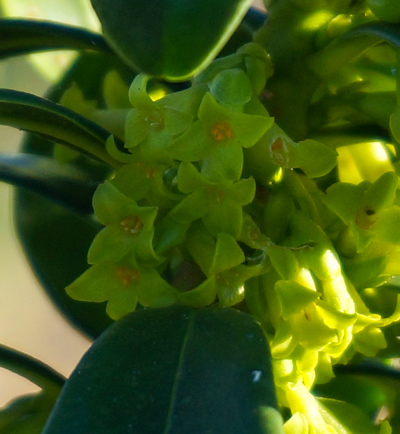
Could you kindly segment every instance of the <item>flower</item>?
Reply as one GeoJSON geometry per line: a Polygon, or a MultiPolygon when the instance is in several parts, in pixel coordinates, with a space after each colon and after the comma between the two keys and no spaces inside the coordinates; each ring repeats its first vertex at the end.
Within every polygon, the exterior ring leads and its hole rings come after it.
{"type": "Polygon", "coordinates": [[[211,234],[216,235],[220,232],[230,234],[237,240],[241,230],[243,221],[243,214],[242,207],[253,200],[255,193],[255,181],[251,178],[245,179],[235,182],[229,180],[225,180],[220,182],[213,182],[209,180],[194,167],[191,163],[184,162],[180,164],[178,172],[178,187],[181,192],[189,194],[169,212],[169,217],[173,220],[186,226],[200,217],[211,234]]]}
{"type": "Polygon", "coordinates": [[[134,311],[138,302],[143,306],[164,307],[177,303],[177,291],[164,281],[154,268],[146,266],[133,266],[127,261],[118,264],[110,261],[104,261],[96,264],[91,267],[70,285],[66,289],[67,293],[76,300],[84,301],[101,302],[108,301],[106,310],[108,314],[112,319],[117,320],[130,312],[134,311]]]}
{"type": "Polygon", "coordinates": [[[243,166],[243,148],[248,148],[253,146],[273,124],[273,119],[267,116],[254,115],[231,111],[217,102],[208,91],[202,101],[198,113],[198,119],[193,122],[185,132],[169,144],[168,150],[173,158],[185,162],[194,162],[202,160],[202,173],[212,180],[225,179],[235,181],[240,178],[243,166]]]}
{"type": "Polygon", "coordinates": [[[156,263],[161,260],[155,253],[153,248],[154,222],[158,211],[158,207],[142,207],[137,205],[136,202],[124,195],[114,186],[108,180],[98,187],[94,195],[93,202],[95,212],[97,217],[106,227],[97,234],[88,252],[88,263],[93,264],[105,261],[118,261],[123,257],[128,256],[134,263],[139,262],[156,263]]]}

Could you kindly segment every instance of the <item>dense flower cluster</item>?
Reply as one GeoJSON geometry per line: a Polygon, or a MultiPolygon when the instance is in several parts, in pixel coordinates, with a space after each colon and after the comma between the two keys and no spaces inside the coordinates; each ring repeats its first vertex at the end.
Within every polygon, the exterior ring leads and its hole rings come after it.
{"type": "MultiPolygon", "coordinates": [[[[320,188],[318,180],[332,171],[337,163],[337,151],[314,139],[295,142],[271,118],[259,98],[272,72],[271,60],[261,47],[253,43],[241,48],[237,53],[217,60],[194,80],[190,88],[153,100],[149,76],[137,75],[128,93],[133,107],[127,114],[124,134],[127,152],[118,151],[111,137],[108,144],[109,152],[123,164],[114,175],[97,189],[94,198],[95,214],[104,227],[95,238],[88,254],[90,269],[66,289],[74,299],[99,302],[108,301],[107,312],[115,320],[141,306],[167,306],[177,303],[200,307],[216,302],[223,306],[240,305],[261,322],[270,341],[280,405],[290,408],[293,416],[285,423],[286,433],[342,433],[347,432],[309,391],[316,382],[326,382],[333,376],[332,365],[346,362],[357,352],[371,357],[387,345],[381,329],[400,318],[400,303],[389,318],[370,312],[363,298],[365,291],[383,284],[400,271],[400,207],[397,175],[387,157],[386,171],[356,184],[336,179],[325,189],[320,188]]],[[[385,424],[381,432],[389,432],[385,424]]]]}

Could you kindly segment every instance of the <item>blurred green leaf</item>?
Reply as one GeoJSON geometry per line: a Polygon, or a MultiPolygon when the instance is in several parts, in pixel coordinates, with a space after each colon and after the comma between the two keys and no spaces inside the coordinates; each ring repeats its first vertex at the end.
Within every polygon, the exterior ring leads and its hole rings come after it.
{"type": "Polygon", "coordinates": [[[54,23],[46,21],[14,19],[0,19],[0,59],[7,57],[30,53],[34,52],[66,49],[81,50],[90,50],[110,52],[110,48],[101,35],[81,28],[54,23]]]}
{"type": "Polygon", "coordinates": [[[276,403],[269,351],[261,326],[248,315],[233,309],[215,307],[199,309],[184,307],[165,308],[137,311],[128,315],[108,329],[95,343],[82,360],[66,384],[42,434],[82,434],[95,433],[100,434],[137,432],[143,434],[172,433],[220,433],[283,434],[281,416],[276,407],[276,403]]]}
{"type": "Polygon", "coordinates": [[[74,112],[63,107],[47,99],[23,92],[4,89],[0,91],[0,124],[6,125],[14,127],[41,135],[65,144],[80,152],[104,162],[108,164],[112,167],[118,167],[119,163],[114,160],[107,152],[105,148],[105,143],[110,133],[99,126],[74,112]]]}
{"type": "Polygon", "coordinates": [[[324,406],[327,411],[324,415],[326,420],[331,421],[334,428],[341,428],[341,433],[344,427],[346,430],[346,434],[379,434],[379,428],[361,409],[354,405],[349,404],[345,402],[332,399],[323,398],[318,400],[324,406]],[[331,416],[340,421],[340,425],[335,426],[335,422],[331,416]]]}
{"type": "Polygon", "coordinates": [[[4,408],[0,410],[0,434],[40,434],[53,407],[57,397],[64,383],[64,378],[47,366],[37,360],[10,348],[0,345],[0,366],[18,374],[38,385],[42,390],[40,393],[17,398],[4,408]]]}
{"type": "Polygon", "coordinates": [[[174,81],[183,81],[206,67],[223,47],[235,30],[251,5],[252,0],[221,0],[217,2],[208,0],[165,1],[155,0],[149,0],[145,2],[138,0],[92,0],[93,6],[102,24],[104,34],[112,47],[132,66],[152,75],[174,81]]]}
{"type": "MultiPolygon", "coordinates": [[[[56,3],[51,0],[0,0],[1,12],[5,17],[25,17],[31,19],[39,19],[85,27],[97,31],[100,27],[96,16],[90,4],[87,0],[58,0],[56,3]]],[[[29,56],[32,62],[42,75],[50,80],[57,78],[66,66],[70,64],[75,54],[70,52],[55,52],[29,56]]]]}
{"type": "Polygon", "coordinates": [[[87,174],[75,167],[69,167],[58,163],[53,159],[35,155],[21,154],[10,156],[0,155],[0,180],[7,182],[13,185],[23,187],[42,195],[59,204],[76,212],[85,214],[89,214],[93,212],[91,202],[96,186],[87,174]]]}
{"type": "Polygon", "coordinates": [[[373,360],[351,365],[337,365],[335,368],[335,378],[328,383],[315,386],[315,393],[319,396],[347,402],[360,408],[360,409],[373,420],[383,405],[391,414],[398,414],[400,371],[384,364],[378,360],[373,360]]]}
{"type": "Polygon", "coordinates": [[[47,389],[54,392],[60,390],[64,383],[64,378],[59,374],[49,367],[41,362],[25,354],[0,344],[0,366],[17,374],[22,376],[37,385],[43,389],[47,389]]]}
{"type": "Polygon", "coordinates": [[[320,51],[315,53],[311,58],[310,65],[317,76],[324,77],[332,76],[340,71],[344,65],[358,57],[362,53],[369,48],[382,42],[386,42],[392,45],[396,48],[400,48],[400,29],[398,24],[384,22],[378,21],[374,21],[357,26],[338,37],[320,51]]]}
{"type": "MultiPolygon", "coordinates": [[[[90,216],[80,215],[26,189],[17,189],[15,199],[15,209],[14,218],[19,239],[32,268],[52,301],[72,324],[91,337],[97,337],[112,321],[106,314],[103,304],[86,303],[73,300],[66,294],[65,288],[87,269],[87,254],[90,244],[100,228],[90,216]]],[[[105,76],[112,70],[117,70],[128,83],[132,78],[132,72],[121,67],[120,63],[100,53],[84,53],[61,81],[57,83],[49,94],[50,99],[58,101],[65,90],[75,83],[83,92],[85,99],[96,101],[100,107],[104,105],[102,87],[105,76]]],[[[73,163],[90,177],[92,186],[102,182],[109,172],[107,166],[93,159],[81,157],[73,163]]],[[[39,136],[29,135],[22,146],[22,152],[48,157],[53,155],[54,143],[39,136]]],[[[86,205],[91,206],[91,202],[86,205]]]]}
{"type": "Polygon", "coordinates": [[[40,434],[54,405],[56,397],[50,397],[46,394],[42,392],[37,394],[22,397],[17,399],[10,403],[7,407],[0,411],[0,434],[40,434]]]}
{"type": "Polygon", "coordinates": [[[356,27],[351,30],[342,36],[344,39],[362,36],[370,36],[374,38],[376,43],[384,41],[393,45],[397,48],[400,48],[400,29],[398,24],[383,22],[371,22],[356,27]]]}
{"type": "Polygon", "coordinates": [[[4,16],[14,16],[25,17],[33,19],[44,19],[88,27],[94,29],[98,29],[99,25],[95,15],[87,0],[58,0],[57,4],[50,0],[0,0],[0,4],[4,16]]]}

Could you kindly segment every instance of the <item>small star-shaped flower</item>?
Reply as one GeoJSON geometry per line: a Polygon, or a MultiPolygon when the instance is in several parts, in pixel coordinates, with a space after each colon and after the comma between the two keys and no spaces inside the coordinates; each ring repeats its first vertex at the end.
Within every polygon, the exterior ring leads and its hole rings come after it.
{"type": "Polygon", "coordinates": [[[210,93],[206,93],[201,103],[198,113],[198,120],[193,122],[186,131],[167,146],[171,156],[175,159],[187,162],[194,162],[202,160],[202,173],[213,179],[219,179],[238,180],[241,176],[243,165],[243,153],[242,148],[248,148],[254,145],[273,124],[273,119],[266,116],[255,115],[233,112],[222,106],[212,97],[210,93]]]}
{"type": "Polygon", "coordinates": [[[243,214],[242,207],[248,204],[253,200],[255,193],[255,182],[253,178],[243,179],[236,182],[225,180],[221,182],[212,182],[202,175],[198,171],[191,163],[181,162],[178,172],[178,187],[181,192],[188,194],[168,215],[171,219],[186,226],[192,222],[200,218],[203,220],[204,224],[211,234],[226,233],[237,239],[241,231],[243,220],[243,214]]]}
{"type": "Polygon", "coordinates": [[[157,207],[140,207],[132,200],[120,192],[109,182],[107,181],[98,187],[94,195],[93,202],[95,213],[100,222],[106,226],[96,236],[88,252],[88,262],[92,264],[104,261],[117,261],[128,255],[135,261],[152,262],[154,263],[160,260],[155,253],[153,248],[154,222],[158,209],[157,207]]]}
{"type": "Polygon", "coordinates": [[[125,263],[119,264],[109,261],[105,261],[96,264],[91,267],[70,285],[66,289],[68,294],[75,300],[97,302],[101,302],[108,301],[106,311],[111,318],[117,320],[127,314],[135,310],[137,302],[144,306],[161,307],[169,306],[177,302],[177,291],[164,281],[155,269],[151,267],[126,265],[125,263]]]}

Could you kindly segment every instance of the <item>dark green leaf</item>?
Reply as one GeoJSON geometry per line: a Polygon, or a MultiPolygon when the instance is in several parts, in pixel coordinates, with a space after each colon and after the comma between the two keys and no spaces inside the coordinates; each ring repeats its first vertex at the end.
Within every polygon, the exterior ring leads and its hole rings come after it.
{"type": "Polygon", "coordinates": [[[174,81],[184,80],[205,68],[208,64],[218,53],[237,27],[252,3],[251,0],[192,0],[177,1],[149,0],[92,0],[92,4],[102,24],[104,33],[106,38],[115,51],[131,65],[151,75],[174,81]]]}
{"type": "Polygon", "coordinates": [[[69,210],[31,192],[20,190],[18,194],[16,204],[16,224],[19,238],[29,262],[47,293],[53,302],[75,326],[92,337],[98,336],[112,321],[106,314],[104,304],[99,304],[78,302],[70,298],[65,291],[65,287],[70,284],[87,269],[87,253],[94,237],[101,228],[89,217],[80,216],[69,210]]]}
{"type": "Polygon", "coordinates": [[[24,154],[20,154],[11,156],[0,155],[0,180],[7,182],[11,184],[29,189],[67,208],[79,213],[88,214],[93,212],[91,203],[96,184],[92,181],[88,175],[78,168],[59,164],[53,159],[46,157],[36,155],[24,154]]]}
{"type": "Polygon", "coordinates": [[[165,433],[195,434],[214,433],[279,434],[283,433],[281,417],[277,409],[268,345],[261,328],[249,315],[230,308],[223,309],[215,307],[199,309],[184,307],[137,311],[127,316],[108,329],[96,342],[82,360],[65,386],[42,434],[110,434],[147,433],[152,434],[165,433]]]}
{"type": "MultiPolygon", "coordinates": [[[[30,264],[52,301],[72,324],[91,337],[96,337],[113,321],[106,315],[104,304],[87,303],[74,301],[65,293],[65,288],[87,269],[87,254],[90,244],[100,228],[95,224],[91,217],[80,215],[26,189],[16,189],[14,218],[19,239],[30,264]]],[[[101,107],[104,103],[102,92],[102,84],[105,76],[111,70],[117,69],[130,83],[133,73],[121,68],[121,64],[99,53],[85,53],[76,62],[68,72],[49,94],[50,99],[59,100],[65,90],[75,83],[82,91],[86,99],[96,101],[101,107]]],[[[73,163],[88,175],[94,184],[102,182],[109,172],[109,167],[93,159],[81,157],[73,163]]],[[[29,135],[23,144],[22,151],[51,158],[53,151],[53,144],[42,137],[35,135],[29,135]]]]}
{"type": "Polygon", "coordinates": [[[400,372],[378,361],[367,361],[360,364],[354,365],[339,365],[335,366],[335,378],[328,383],[316,386],[314,390],[320,396],[327,398],[331,398],[347,402],[357,406],[371,417],[374,417],[382,406],[391,409],[393,405],[393,399],[398,393],[400,378],[400,372]]]}
{"type": "Polygon", "coordinates": [[[376,43],[383,41],[391,44],[397,48],[400,48],[400,27],[398,24],[383,22],[377,21],[379,22],[372,22],[361,25],[354,28],[345,34],[342,38],[350,38],[362,36],[369,36],[375,38],[376,43]]]}
{"type": "Polygon", "coordinates": [[[111,51],[104,39],[101,35],[82,28],[64,25],[51,22],[35,20],[30,21],[25,19],[7,19],[0,19],[0,59],[12,56],[35,52],[65,49],[82,50],[91,50],[109,52],[111,51]]]}
{"type": "Polygon", "coordinates": [[[17,399],[12,402],[5,408],[0,411],[0,434],[40,434],[47,420],[56,400],[56,396],[50,396],[43,392],[37,394],[25,396],[17,399]]]}
{"type": "Polygon", "coordinates": [[[41,362],[15,350],[0,345],[0,366],[24,377],[43,389],[40,393],[19,398],[0,411],[0,434],[40,434],[47,419],[53,407],[57,397],[64,383],[63,377],[41,362]]]}
{"type": "Polygon", "coordinates": [[[47,99],[30,94],[13,90],[0,89],[0,124],[11,126],[22,130],[29,131],[65,144],[78,151],[108,164],[112,167],[118,167],[119,163],[114,160],[107,152],[105,148],[105,142],[110,135],[110,133],[96,124],[68,109],[47,99]]]}
{"type": "Polygon", "coordinates": [[[265,13],[261,11],[251,7],[247,13],[242,21],[226,44],[222,49],[218,55],[218,57],[223,57],[236,52],[241,47],[247,43],[253,42],[253,38],[254,32],[260,28],[264,23],[267,17],[265,13]]]}
{"type": "Polygon", "coordinates": [[[25,354],[0,344],[0,366],[15,373],[24,377],[37,385],[43,389],[53,389],[59,391],[64,383],[64,378],[59,374],[41,362],[25,354]]]}

